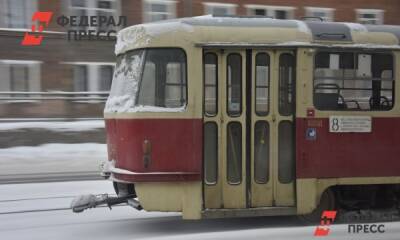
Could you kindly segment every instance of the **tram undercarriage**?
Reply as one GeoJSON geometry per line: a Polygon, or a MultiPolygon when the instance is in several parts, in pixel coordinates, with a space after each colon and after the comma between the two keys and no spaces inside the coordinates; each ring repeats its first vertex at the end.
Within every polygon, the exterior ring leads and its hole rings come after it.
{"type": "MultiPolygon", "coordinates": [[[[314,224],[320,222],[321,212],[328,209],[338,211],[337,222],[343,223],[362,222],[391,221],[396,221],[400,220],[400,184],[380,184],[378,185],[348,185],[334,186],[329,188],[324,192],[318,205],[314,212],[307,215],[300,215],[300,218],[308,223],[314,224]]],[[[114,187],[117,197],[110,196],[106,194],[98,195],[85,195],[77,197],[72,203],[71,207],[74,212],[78,213],[90,208],[94,208],[102,205],[106,205],[110,208],[115,205],[126,204],[134,208],[139,211],[143,209],[137,196],[135,191],[134,184],[129,184],[113,182],[114,187]]],[[[201,218],[219,218],[273,216],[296,215],[296,209],[292,207],[262,207],[250,209],[203,209],[201,218]]]]}

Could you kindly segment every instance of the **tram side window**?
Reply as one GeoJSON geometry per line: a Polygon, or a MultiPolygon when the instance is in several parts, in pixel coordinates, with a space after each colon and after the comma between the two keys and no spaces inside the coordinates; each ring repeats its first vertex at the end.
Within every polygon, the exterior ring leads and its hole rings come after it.
{"type": "Polygon", "coordinates": [[[216,184],[218,176],[218,127],[216,123],[212,122],[207,122],[204,126],[204,140],[203,144],[204,148],[203,147],[204,165],[204,172],[205,182],[209,185],[216,184]]]}
{"type": "Polygon", "coordinates": [[[361,111],[390,110],[393,106],[394,88],[393,65],[393,56],[389,53],[348,52],[319,52],[315,58],[314,81],[314,104],[317,109],[324,110],[340,110],[361,111]]]}
{"type": "Polygon", "coordinates": [[[204,110],[206,115],[209,116],[214,116],[218,113],[217,98],[218,94],[217,93],[217,85],[218,79],[217,81],[218,76],[217,65],[217,55],[213,53],[207,53],[204,57],[204,64],[203,68],[204,76],[204,110]]]}
{"type": "Polygon", "coordinates": [[[185,106],[186,102],[186,57],[184,52],[179,49],[150,49],[146,51],[144,70],[140,86],[139,95],[137,101],[137,105],[173,108],[185,106]]]}
{"type": "Polygon", "coordinates": [[[279,113],[284,116],[288,116],[292,114],[293,110],[294,90],[293,92],[294,85],[295,71],[294,66],[295,68],[295,60],[293,55],[286,53],[280,56],[279,63],[279,113]]]}
{"type": "Polygon", "coordinates": [[[269,141],[270,133],[268,122],[264,121],[259,121],[255,123],[254,136],[254,180],[259,184],[264,184],[268,182],[269,178],[269,165],[270,145],[269,141]]]}
{"type": "Polygon", "coordinates": [[[268,54],[264,53],[259,53],[256,55],[255,74],[256,81],[255,88],[255,96],[256,100],[255,109],[257,115],[264,116],[268,115],[269,109],[269,83],[270,59],[268,54]]]}
{"type": "Polygon", "coordinates": [[[236,117],[241,115],[242,109],[242,60],[241,55],[236,53],[231,53],[233,54],[228,55],[227,60],[227,93],[228,97],[227,110],[228,115],[231,116],[236,117]]]}
{"type": "Polygon", "coordinates": [[[227,177],[228,183],[233,185],[236,184],[240,184],[242,180],[242,128],[240,122],[230,122],[227,127],[227,177]]]}

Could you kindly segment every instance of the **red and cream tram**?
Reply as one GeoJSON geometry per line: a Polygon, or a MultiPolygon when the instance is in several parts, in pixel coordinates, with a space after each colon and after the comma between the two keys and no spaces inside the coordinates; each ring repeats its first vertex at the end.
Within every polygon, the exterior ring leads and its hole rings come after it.
{"type": "Polygon", "coordinates": [[[119,32],[116,47],[117,62],[111,92],[105,108],[105,113],[109,159],[103,166],[103,174],[113,182],[119,196],[133,196],[143,209],[149,211],[179,211],[187,219],[245,216],[297,215],[318,214],[322,209],[347,208],[375,208],[395,206],[399,198],[400,170],[400,102],[395,93],[400,91],[400,84],[394,84],[400,77],[400,26],[372,26],[349,23],[332,23],[261,18],[221,17],[205,16],[131,26],[119,32]]]}

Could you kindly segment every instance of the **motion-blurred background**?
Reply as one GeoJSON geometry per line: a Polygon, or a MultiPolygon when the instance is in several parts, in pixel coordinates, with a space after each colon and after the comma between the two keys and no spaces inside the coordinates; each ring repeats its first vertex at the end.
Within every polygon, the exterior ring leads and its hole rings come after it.
{"type": "Polygon", "coordinates": [[[126,17],[127,26],[148,22],[184,17],[210,14],[223,15],[254,15],[270,17],[278,19],[301,19],[305,17],[315,17],[324,21],[336,21],[357,22],[367,24],[385,24],[396,25],[400,24],[400,0],[241,0],[112,0],[0,0],[0,183],[96,178],[99,163],[107,158],[102,114],[104,103],[111,85],[115,58],[114,53],[115,37],[100,39],[67,40],[68,30],[99,31],[120,30],[122,26],[97,27],[93,26],[61,26],[57,20],[60,16],[83,16],[126,17]],[[54,14],[50,23],[41,34],[44,38],[40,46],[22,46],[21,42],[26,32],[31,33],[33,24],[32,15],[38,11],[50,11],[54,14]]]}

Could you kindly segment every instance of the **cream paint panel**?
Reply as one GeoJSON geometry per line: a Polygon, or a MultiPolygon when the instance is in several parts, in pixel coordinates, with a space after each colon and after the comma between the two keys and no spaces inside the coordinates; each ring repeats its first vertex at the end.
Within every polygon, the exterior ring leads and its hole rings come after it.
{"type": "Polygon", "coordinates": [[[319,199],[321,195],[317,190],[317,186],[316,179],[297,179],[296,184],[296,192],[297,200],[296,198],[297,206],[297,214],[301,215],[302,214],[307,214],[312,212],[316,207],[319,201],[319,199]]]}
{"type": "Polygon", "coordinates": [[[271,67],[276,65],[275,56],[273,51],[269,50],[259,50],[253,51],[252,62],[253,63],[252,70],[252,102],[251,145],[251,201],[251,207],[264,207],[273,205],[273,195],[274,190],[273,187],[276,179],[275,172],[276,159],[271,156],[273,156],[273,152],[276,147],[276,142],[273,141],[272,134],[274,128],[272,118],[273,113],[276,111],[271,103],[275,101],[275,98],[272,97],[274,87],[277,83],[273,75],[273,71],[271,71],[271,67]],[[255,124],[259,121],[264,121],[268,122],[269,126],[269,162],[269,177],[268,182],[264,184],[260,184],[255,181],[255,156],[254,152],[255,146],[255,141],[254,137],[255,133],[255,124]],[[269,82],[270,86],[269,93],[269,112],[267,116],[257,116],[255,109],[255,92],[256,74],[255,70],[256,62],[256,55],[259,53],[267,53],[270,59],[269,74],[269,82]]]}
{"type": "Polygon", "coordinates": [[[312,70],[314,65],[313,60],[315,52],[315,49],[307,48],[299,48],[297,52],[297,76],[296,95],[297,93],[296,102],[296,117],[300,117],[305,116],[306,109],[312,99],[313,98],[309,96],[312,94],[312,88],[310,92],[310,87],[312,84],[313,72],[312,70]]]}
{"type": "Polygon", "coordinates": [[[395,35],[391,34],[392,33],[374,32],[352,32],[352,35],[354,43],[367,44],[380,44],[393,45],[397,45],[400,43],[399,42],[395,35]]]}
{"type": "Polygon", "coordinates": [[[202,203],[202,182],[164,182],[160,183],[138,182],[135,185],[135,189],[140,203],[146,211],[153,211],[176,212],[182,212],[184,219],[201,219],[202,203]]]}
{"type": "MultiPolygon", "coordinates": [[[[204,204],[206,209],[217,209],[222,208],[222,184],[220,178],[218,178],[218,182],[214,185],[208,185],[204,184],[204,204]]],[[[217,175],[220,176],[220,174],[217,175]]]]}
{"type": "MultiPolygon", "coordinates": [[[[273,149],[273,159],[276,159],[277,163],[274,167],[275,177],[276,179],[274,188],[275,194],[274,192],[275,198],[274,196],[276,206],[295,206],[295,179],[290,183],[284,184],[279,181],[278,171],[279,157],[278,151],[279,145],[273,149]]],[[[279,141],[278,136],[279,126],[280,122],[285,121],[289,121],[293,123],[294,115],[296,110],[293,110],[293,115],[287,116],[281,116],[279,113],[279,59],[282,54],[287,53],[295,55],[295,51],[286,51],[277,51],[275,59],[276,59],[276,63],[273,70],[274,78],[277,83],[272,91],[273,92],[272,99],[274,99],[273,105],[276,110],[276,128],[275,126],[272,133],[273,139],[272,141],[278,143],[279,141]]],[[[295,62],[294,72],[296,70],[296,79],[293,80],[295,85],[296,81],[297,77],[298,78],[296,69],[297,67],[295,62]]],[[[298,60],[295,61],[298,62],[298,60]]]]}
{"type": "Polygon", "coordinates": [[[207,43],[211,42],[216,43],[248,43],[257,44],[295,42],[311,43],[313,37],[308,33],[306,28],[301,31],[297,28],[265,27],[238,27],[194,26],[183,23],[178,21],[170,26],[166,23],[164,23],[165,29],[170,29],[170,31],[163,30],[163,23],[160,23],[156,30],[151,30],[155,25],[154,23],[134,26],[121,30],[118,34],[119,39],[123,35],[136,34],[137,38],[122,49],[126,51],[137,48],[142,48],[157,47],[169,45],[183,46],[187,45],[194,46],[195,43],[207,43]],[[152,32],[157,32],[154,34],[148,34],[152,32]]]}
{"type": "Polygon", "coordinates": [[[246,96],[245,88],[246,80],[246,56],[244,51],[236,50],[231,51],[225,51],[222,55],[222,65],[220,70],[221,74],[221,78],[219,84],[222,105],[221,110],[222,111],[221,118],[222,139],[220,147],[222,150],[222,163],[221,167],[222,171],[222,190],[223,208],[246,208],[246,152],[246,123],[245,119],[246,111],[246,106],[245,102],[246,96]],[[237,53],[241,54],[242,58],[242,113],[240,117],[229,117],[227,113],[227,80],[227,56],[231,53],[237,53]],[[233,185],[228,183],[227,176],[227,127],[230,122],[240,122],[242,127],[242,180],[239,184],[233,185]]]}
{"type": "Polygon", "coordinates": [[[371,178],[341,178],[319,179],[297,179],[296,183],[297,185],[297,213],[298,215],[311,213],[317,206],[319,202],[321,196],[324,191],[328,188],[332,186],[339,185],[356,185],[379,184],[400,184],[400,177],[375,177],[371,178]]]}
{"type": "MultiPolygon", "coordinates": [[[[218,132],[218,137],[217,141],[218,145],[217,147],[218,155],[218,161],[217,166],[218,170],[217,175],[217,181],[215,185],[210,185],[204,184],[204,203],[206,209],[215,209],[222,208],[222,190],[223,168],[220,166],[223,166],[222,149],[220,143],[222,142],[221,131],[221,115],[222,103],[223,99],[221,97],[220,91],[221,90],[217,89],[217,101],[218,111],[216,116],[210,117],[204,116],[204,124],[208,122],[212,122],[217,124],[218,132]]],[[[218,51],[206,51],[211,52],[217,55],[218,60],[217,75],[218,76],[217,81],[217,88],[219,88],[221,80],[224,76],[220,70],[222,66],[222,58],[218,51]]],[[[201,89],[205,89],[204,86],[201,86],[201,89]]],[[[198,65],[202,67],[202,64],[198,65]]],[[[202,93],[205,91],[203,90],[202,93]]],[[[203,84],[203,78],[202,81],[203,84]]]]}

